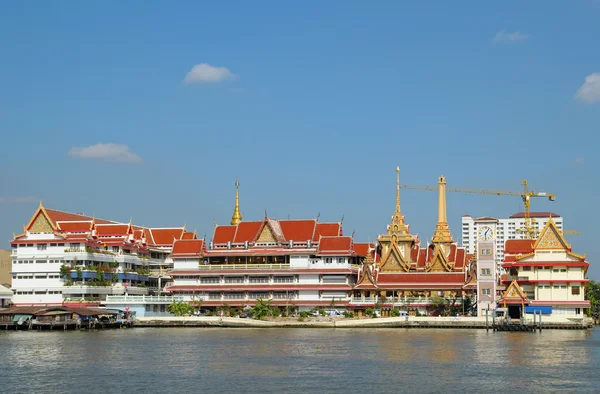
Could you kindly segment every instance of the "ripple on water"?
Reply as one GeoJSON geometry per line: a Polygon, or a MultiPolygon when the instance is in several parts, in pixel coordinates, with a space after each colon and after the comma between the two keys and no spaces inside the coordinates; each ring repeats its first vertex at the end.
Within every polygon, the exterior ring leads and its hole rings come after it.
{"type": "Polygon", "coordinates": [[[596,368],[600,359],[600,335],[595,331],[545,331],[541,333],[495,333],[478,330],[354,329],[246,329],[140,328],[132,330],[111,330],[91,332],[0,332],[0,379],[4,392],[68,393],[91,392],[207,392],[284,393],[307,392],[361,392],[384,393],[409,392],[428,393],[456,391],[467,392],[546,391],[572,390],[592,392],[600,383],[596,368]]]}

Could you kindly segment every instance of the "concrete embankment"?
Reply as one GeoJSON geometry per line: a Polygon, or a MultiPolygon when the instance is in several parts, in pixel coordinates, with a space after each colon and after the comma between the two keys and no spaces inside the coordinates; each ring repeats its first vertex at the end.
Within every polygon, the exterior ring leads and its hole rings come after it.
{"type": "MultiPolygon", "coordinates": [[[[399,317],[368,319],[359,319],[325,318],[314,320],[299,321],[295,320],[256,320],[243,318],[219,317],[138,317],[134,323],[134,327],[220,327],[243,328],[394,328],[459,328],[486,329],[486,323],[485,318],[469,317],[399,317]]],[[[591,323],[584,319],[577,319],[571,320],[563,319],[554,321],[542,322],[542,329],[583,329],[591,327],[591,323]]],[[[489,327],[492,330],[492,322],[488,321],[489,327]]]]}

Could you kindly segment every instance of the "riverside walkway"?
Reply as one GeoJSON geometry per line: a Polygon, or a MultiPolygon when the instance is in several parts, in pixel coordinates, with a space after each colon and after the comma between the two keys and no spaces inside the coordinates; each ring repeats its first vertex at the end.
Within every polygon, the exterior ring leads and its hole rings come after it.
{"type": "MultiPolygon", "coordinates": [[[[281,319],[257,320],[246,318],[224,317],[138,317],[134,322],[134,327],[202,327],[263,328],[395,328],[450,328],[473,329],[486,329],[486,318],[470,317],[411,317],[361,318],[307,318],[304,322],[296,319],[281,319]]],[[[562,319],[558,321],[548,321],[542,323],[542,329],[587,329],[592,327],[592,320],[584,318],[577,319],[562,319]]],[[[488,322],[488,329],[492,329],[491,322],[488,322]]]]}

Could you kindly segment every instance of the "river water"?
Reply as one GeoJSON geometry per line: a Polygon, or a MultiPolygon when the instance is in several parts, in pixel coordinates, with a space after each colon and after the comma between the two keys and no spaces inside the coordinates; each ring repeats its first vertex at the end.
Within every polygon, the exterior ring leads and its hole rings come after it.
{"type": "Polygon", "coordinates": [[[298,393],[322,392],[327,393],[426,393],[465,392],[470,393],[563,391],[600,392],[600,330],[546,330],[541,333],[496,333],[481,330],[419,329],[293,329],[171,328],[136,328],[85,332],[0,332],[0,393],[55,393],[298,393]]]}

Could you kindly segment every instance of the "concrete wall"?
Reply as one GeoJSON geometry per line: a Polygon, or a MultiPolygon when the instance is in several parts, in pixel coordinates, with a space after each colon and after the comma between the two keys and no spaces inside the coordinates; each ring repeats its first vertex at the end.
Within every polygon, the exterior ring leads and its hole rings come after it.
{"type": "Polygon", "coordinates": [[[12,267],[11,252],[9,251],[0,249],[0,284],[5,284],[12,285],[12,277],[10,274],[12,267]]]}

